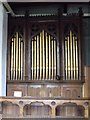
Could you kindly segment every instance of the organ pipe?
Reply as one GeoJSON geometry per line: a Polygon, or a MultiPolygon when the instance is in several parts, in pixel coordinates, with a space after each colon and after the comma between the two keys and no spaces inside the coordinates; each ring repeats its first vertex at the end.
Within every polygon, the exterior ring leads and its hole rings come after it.
{"type": "Polygon", "coordinates": [[[21,42],[21,81],[23,78],[23,42],[21,42]]]}
{"type": "Polygon", "coordinates": [[[65,73],[66,75],[65,76],[67,80],[67,74],[68,76],[67,70],[68,72],[67,67],[68,69],[67,62],[67,56],[68,58],[67,52],[68,48],[67,47],[67,41],[65,41],[65,73]]]}
{"type": "Polygon", "coordinates": [[[33,70],[34,72],[33,67],[34,67],[33,64],[34,66],[33,60],[33,56],[34,58],[33,54],[34,50],[33,52],[34,45],[33,44],[33,39],[32,41],[32,80],[33,78],[33,70]]]}
{"type": "Polygon", "coordinates": [[[13,71],[14,73],[13,68],[14,62],[13,64],[14,60],[13,57],[14,59],[13,53],[14,55],[14,48],[13,50],[14,46],[14,45],[13,41],[14,43],[13,39],[12,37],[12,42],[11,55],[11,80],[13,80],[13,71]]]}
{"type": "Polygon", "coordinates": [[[18,78],[18,32],[16,32],[16,81],[18,78]]]}
{"type": "Polygon", "coordinates": [[[51,45],[52,49],[52,78],[53,80],[54,69],[53,71],[54,67],[54,60],[53,49],[53,39],[51,43],[52,43],[52,47],[51,45]]]}
{"type": "Polygon", "coordinates": [[[19,74],[18,72],[19,78],[20,80],[21,73],[21,69],[20,65],[21,67],[21,63],[20,50],[20,37],[19,40],[19,67],[18,65],[19,69],[18,67],[19,74]]]}
{"type": "Polygon", "coordinates": [[[76,59],[77,57],[76,62],[76,77],[78,80],[78,53],[77,44],[77,40],[74,42],[76,43],[75,48],[76,46],[76,59]]]}
{"type": "Polygon", "coordinates": [[[49,79],[51,79],[51,62],[52,64],[51,55],[51,36],[49,34],[49,79]]]}
{"type": "Polygon", "coordinates": [[[56,42],[54,37],[54,80],[56,76],[56,42]]]}
{"type": "Polygon", "coordinates": [[[48,79],[48,37],[46,32],[46,79],[48,79]]]}
{"type": "Polygon", "coordinates": [[[74,66],[73,64],[74,69],[73,67],[74,71],[74,73],[73,77],[75,80],[75,73],[76,75],[75,66],[75,37],[73,35],[73,60],[74,66]]]}
{"type": "Polygon", "coordinates": [[[69,42],[70,44],[69,40],[69,36],[68,38],[68,77],[70,80],[70,47],[69,42]]]}
{"type": "Polygon", "coordinates": [[[72,32],[70,30],[70,54],[71,60],[70,59],[71,62],[70,69],[71,75],[70,73],[71,80],[73,76],[73,67],[72,62],[73,64],[72,57],[73,57],[72,54],[72,32]]]}
{"type": "Polygon", "coordinates": [[[40,81],[42,78],[42,31],[40,34],[40,81]]]}
{"type": "Polygon", "coordinates": [[[13,78],[16,79],[15,76],[15,70],[16,58],[15,60],[16,56],[15,53],[17,52],[15,51],[16,43],[15,45],[16,41],[15,43],[16,39],[14,37],[14,74],[13,78]]]}
{"type": "Polygon", "coordinates": [[[37,79],[39,79],[39,35],[37,35],[37,79]]]}
{"type": "Polygon", "coordinates": [[[34,79],[36,79],[36,38],[35,36],[34,45],[34,59],[35,57],[34,62],[34,79]]]}
{"type": "Polygon", "coordinates": [[[45,49],[44,44],[45,46],[44,34],[44,30],[42,31],[42,35],[43,47],[43,81],[45,78],[45,49]]]}

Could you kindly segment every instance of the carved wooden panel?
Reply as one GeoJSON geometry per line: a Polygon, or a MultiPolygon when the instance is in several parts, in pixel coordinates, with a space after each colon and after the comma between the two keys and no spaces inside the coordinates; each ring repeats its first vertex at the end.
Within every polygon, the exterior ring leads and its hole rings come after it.
{"type": "Polygon", "coordinates": [[[29,85],[28,88],[28,96],[42,97],[57,97],[61,96],[61,86],[55,85],[43,85],[45,86],[41,85],[29,85]]]}
{"type": "Polygon", "coordinates": [[[68,86],[63,86],[63,96],[67,98],[78,98],[82,97],[82,86],[76,85],[68,85],[70,86],[66,85],[68,86]]]}
{"type": "MultiPolygon", "coordinates": [[[[21,96],[19,97],[23,96],[27,96],[27,85],[16,84],[12,85],[14,84],[11,84],[7,85],[7,96],[14,96],[14,93],[16,90],[17,94],[19,93],[17,92],[21,92],[21,96]]],[[[18,96],[18,95],[17,95],[17,96],[18,96]]]]}
{"type": "Polygon", "coordinates": [[[27,84],[21,83],[23,84],[18,83],[20,84],[13,84],[15,85],[11,84],[7,85],[7,95],[10,96],[15,96],[19,97],[24,96],[39,97],[58,97],[73,98],[78,98],[82,97],[82,85],[78,85],[68,84],[67,85],[63,84],[58,84],[60,85],[57,84],[53,85],[55,84],[51,85],[50,84],[48,85],[37,84],[35,85],[36,84],[29,85],[31,84],[27,84]]]}

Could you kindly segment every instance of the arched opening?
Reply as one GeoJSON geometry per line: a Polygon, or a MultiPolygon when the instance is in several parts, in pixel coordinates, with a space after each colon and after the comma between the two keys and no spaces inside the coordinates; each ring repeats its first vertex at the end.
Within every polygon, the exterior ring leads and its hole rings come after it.
{"type": "Polygon", "coordinates": [[[3,117],[7,116],[8,117],[16,117],[20,115],[19,108],[20,107],[16,104],[14,104],[10,102],[5,101],[5,102],[2,103],[3,108],[2,106],[3,109],[2,112],[3,110],[3,117]]]}
{"type": "Polygon", "coordinates": [[[63,105],[58,105],[56,108],[56,116],[70,117],[80,117],[84,116],[84,108],[82,106],[78,106],[76,103],[68,102],[66,103],[61,104],[63,105]]]}
{"type": "Polygon", "coordinates": [[[35,117],[36,116],[41,117],[45,117],[43,116],[47,117],[51,116],[51,110],[50,106],[44,104],[40,102],[35,102],[24,106],[24,116],[31,116],[35,117]]]}
{"type": "Polygon", "coordinates": [[[85,108],[83,106],[79,105],[78,106],[78,110],[77,108],[78,114],[78,116],[84,117],[85,113],[85,108]]]}

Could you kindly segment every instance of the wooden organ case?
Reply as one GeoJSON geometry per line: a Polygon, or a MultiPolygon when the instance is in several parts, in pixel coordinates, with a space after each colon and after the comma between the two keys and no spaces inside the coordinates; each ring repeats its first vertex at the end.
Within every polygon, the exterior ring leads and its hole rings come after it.
{"type": "MultiPolygon", "coordinates": [[[[9,29],[8,40],[7,69],[7,96],[20,97],[29,97],[34,98],[38,101],[37,98],[53,99],[62,98],[69,99],[73,99],[82,98],[82,87],[84,80],[82,76],[83,76],[83,67],[82,46],[81,30],[82,24],[82,14],[81,10],[76,14],[71,14],[63,15],[59,11],[57,15],[42,16],[14,17],[9,17],[9,29]]],[[[36,113],[35,105],[33,102],[31,105],[31,111],[28,111],[30,106],[26,105],[24,114],[32,114],[36,113]]],[[[61,114],[65,116],[64,111],[62,108],[62,113],[58,113],[64,105],[65,110],[68,106],[67,104],[63,104],[63,106],[58,106],[56,110],[57,111],[57,115],[61,114]]],[[[46,108],[43,109],[42,114],[50,115],[51,113],[50,108],[47,104],[46,108]],[[45,110],[49,112],[44,112],[45,110]]],[[[44,103],[40,103],[40,109],[42,109],[44,103]]],[[[71,107],[72,106],[76,106],[75,107],[78,105],[72,103],[71,107]]],[[[38,114],[40,115],[40,113],[38,110],[38,114]]],[[[77,112],[75,112],[76,116],[77,112]]],[[[38,107],[38,102],[37,104],[38,107]]]]}

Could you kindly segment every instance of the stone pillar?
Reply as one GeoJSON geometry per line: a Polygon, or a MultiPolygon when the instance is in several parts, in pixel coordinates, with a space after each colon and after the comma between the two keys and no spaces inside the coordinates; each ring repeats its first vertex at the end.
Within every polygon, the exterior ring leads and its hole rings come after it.
{"type": "Polygon", "coordinates": [[[7,57],[6,58],[7,55],[7,14],[5,9],[2,3],[0,1],[0,96],[6,96],[6,63],[7,59],[6,61],[7,57]]]}

